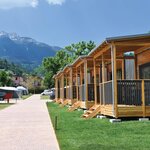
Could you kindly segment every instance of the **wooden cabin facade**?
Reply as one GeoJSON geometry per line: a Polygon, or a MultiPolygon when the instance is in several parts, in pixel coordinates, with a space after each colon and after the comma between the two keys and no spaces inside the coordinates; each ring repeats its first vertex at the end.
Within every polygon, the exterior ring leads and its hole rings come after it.
{"type": "MultiPolygon", "coordinates": [[[[62,91],[64,91],[64,76],[67,76],[66,88],[68,85],[74,87],[74,93],[72,88],[70,94],[70,99],[75,99],[75,101],[81,102],[80,107],[88,109],[93,106],[98,106],[99,109],[93,114],[99,113],[103,115],[111,116],[115,118],[124,117],[143,117],[150,116],[150,34],[145,34],[143,35],[137,35],[120,37],[108,38],[101,44],[96,48],[90,52],[89,56],[82,56],[77,59],[71,66],[67,66],[63,71],[55,76],[55,81],[58,82],[58,80],[62,79],[61,86],[62,91]],[[75,95],[73,98],[73,94],[75,95]]],[[[56,94],[56,99],[59,99],[58,94],[56,94]]],[[[88,118],[89,113],[84,115],[88,118]]],[[[64,100],[64,94],[61,94],[61,95],[64,100]]],[[[58,89],[58,84],[56,84],[56,89],[58,89]]],[[[63,93],[68,93],[66,92],[60,92],[63,93]]]]}

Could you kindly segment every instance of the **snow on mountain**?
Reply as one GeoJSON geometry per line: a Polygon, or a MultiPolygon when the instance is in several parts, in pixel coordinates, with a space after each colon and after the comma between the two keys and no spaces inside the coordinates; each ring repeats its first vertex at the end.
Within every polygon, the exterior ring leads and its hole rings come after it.
{"type": "Polygon", "coordinates": [[[47,57],[54,56],[57,50],[59,50],[62,48],[55,46],[50,46],[44,43],[39,42],[29,37],[21,37],[15,33],[8,33],[3,31],[1,32],[0,33],[0,57],[2,58],[6,58],[10,61],[21,64],[26,65],[27,65],[29,68],[31,64],[33,69],[33,66],[36,67],[41,63],[44,57],[47,57]]]}

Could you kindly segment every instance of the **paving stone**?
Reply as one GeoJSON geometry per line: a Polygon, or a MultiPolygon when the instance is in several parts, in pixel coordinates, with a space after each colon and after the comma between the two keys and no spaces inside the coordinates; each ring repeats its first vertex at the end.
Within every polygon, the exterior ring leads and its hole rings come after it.
{"type": "Polygon", "coordinates": [[[112,123],[122,122],[121,121],[121,119],[110,119],[109,121],[112,123]]]}
{"type": "Polygon", "coordinates": [[[40,100],[40,95],[34,95],[32,96],[26,100],[18,100],[17,104],[15,104],[11,106],[0,111],[0,149],[3,150],[59,150],[59,146],[56,137],[48,112],[45,101],[40,100]]]}
{"type": "Polygon", "coordinates": [[[149,118],[139,118],[139,121],[149,121],[149,118]]]}
{"type": "Polygon", "coordinates": [[[102,115],[97,115],[97,118],[104,119],[107,117],[102,115]]]}

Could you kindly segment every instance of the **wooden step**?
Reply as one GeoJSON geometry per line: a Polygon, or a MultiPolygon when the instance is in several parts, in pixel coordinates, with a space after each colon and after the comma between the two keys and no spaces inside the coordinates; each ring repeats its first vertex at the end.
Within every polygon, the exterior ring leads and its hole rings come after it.
{"type": "Polygon", "coordinates": [[[95,117],[96,115],[100,113],[100,105],[96,105],[98,106],[93,106],[86,112],[80,117],[82,117],[87,119],[95,117]],[[91,110],[91,108],[92,108],[92,109],[91,110]]]}
{"type": "Polygon", "coordinates": [[[62,103],[61,102],[61,99],[59,99],[55,102],[58,104],[62,103]]]}
{"type": "Polygon", "coordinates": [[[92,110],[98,109],[96,108],[100,105],[96,105],[92,106],[89,110],[94,111],[92,110]]]}
{"type": "Polygon", "coordinates": [[[89,111],[85,112],[89,114],[93,112],[92,110],[88,110],[89,111]]]}
{"type": "Polygon", "coordinates": [[[62,107],[63,107],[68,104],[68,102],[70,101],[66,100],[59,106],[62,107]]]}
{"type": "Polygon", "coordinates": [[[84,114],[83,117],[88,117],[89,115],[88,114],[84,114]]]}
{"type": "Polygon", "coordinates": [[[68,110],[69,112],[73,111],[78,108],[80,107],[81,103],[82,102],[78,101],[74,103],[68,110]]]}

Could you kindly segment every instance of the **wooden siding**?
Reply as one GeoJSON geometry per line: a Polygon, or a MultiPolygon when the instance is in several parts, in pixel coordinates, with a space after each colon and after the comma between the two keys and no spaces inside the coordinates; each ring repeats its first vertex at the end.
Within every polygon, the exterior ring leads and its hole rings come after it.
{"type": "Polygon", "coordinates": [[[145,115],[149,117],[150,117],[150,106],[146,106],[145,109],[145,115]]]}
{"type": "Polygon", "coordinates": [[[101,112],[100,113],[107,116],[113,116],[113,106],[111,105],[101,105],[101,112]]]}
{"type": "Polygon", "coordinates": [[[143,115],[143,113],[142,106],[138,106],[128,105],[123,105],[125,106],[118,105],[118,117],[142,117],[143,115]]]}
{"type": "Polygon", "coordinates": [[[82,101],[81,104],[80,108],[81,107],[83,109],[89,109],[96,103],[93,101],[89,101],[86,103],[82,101]]]}

